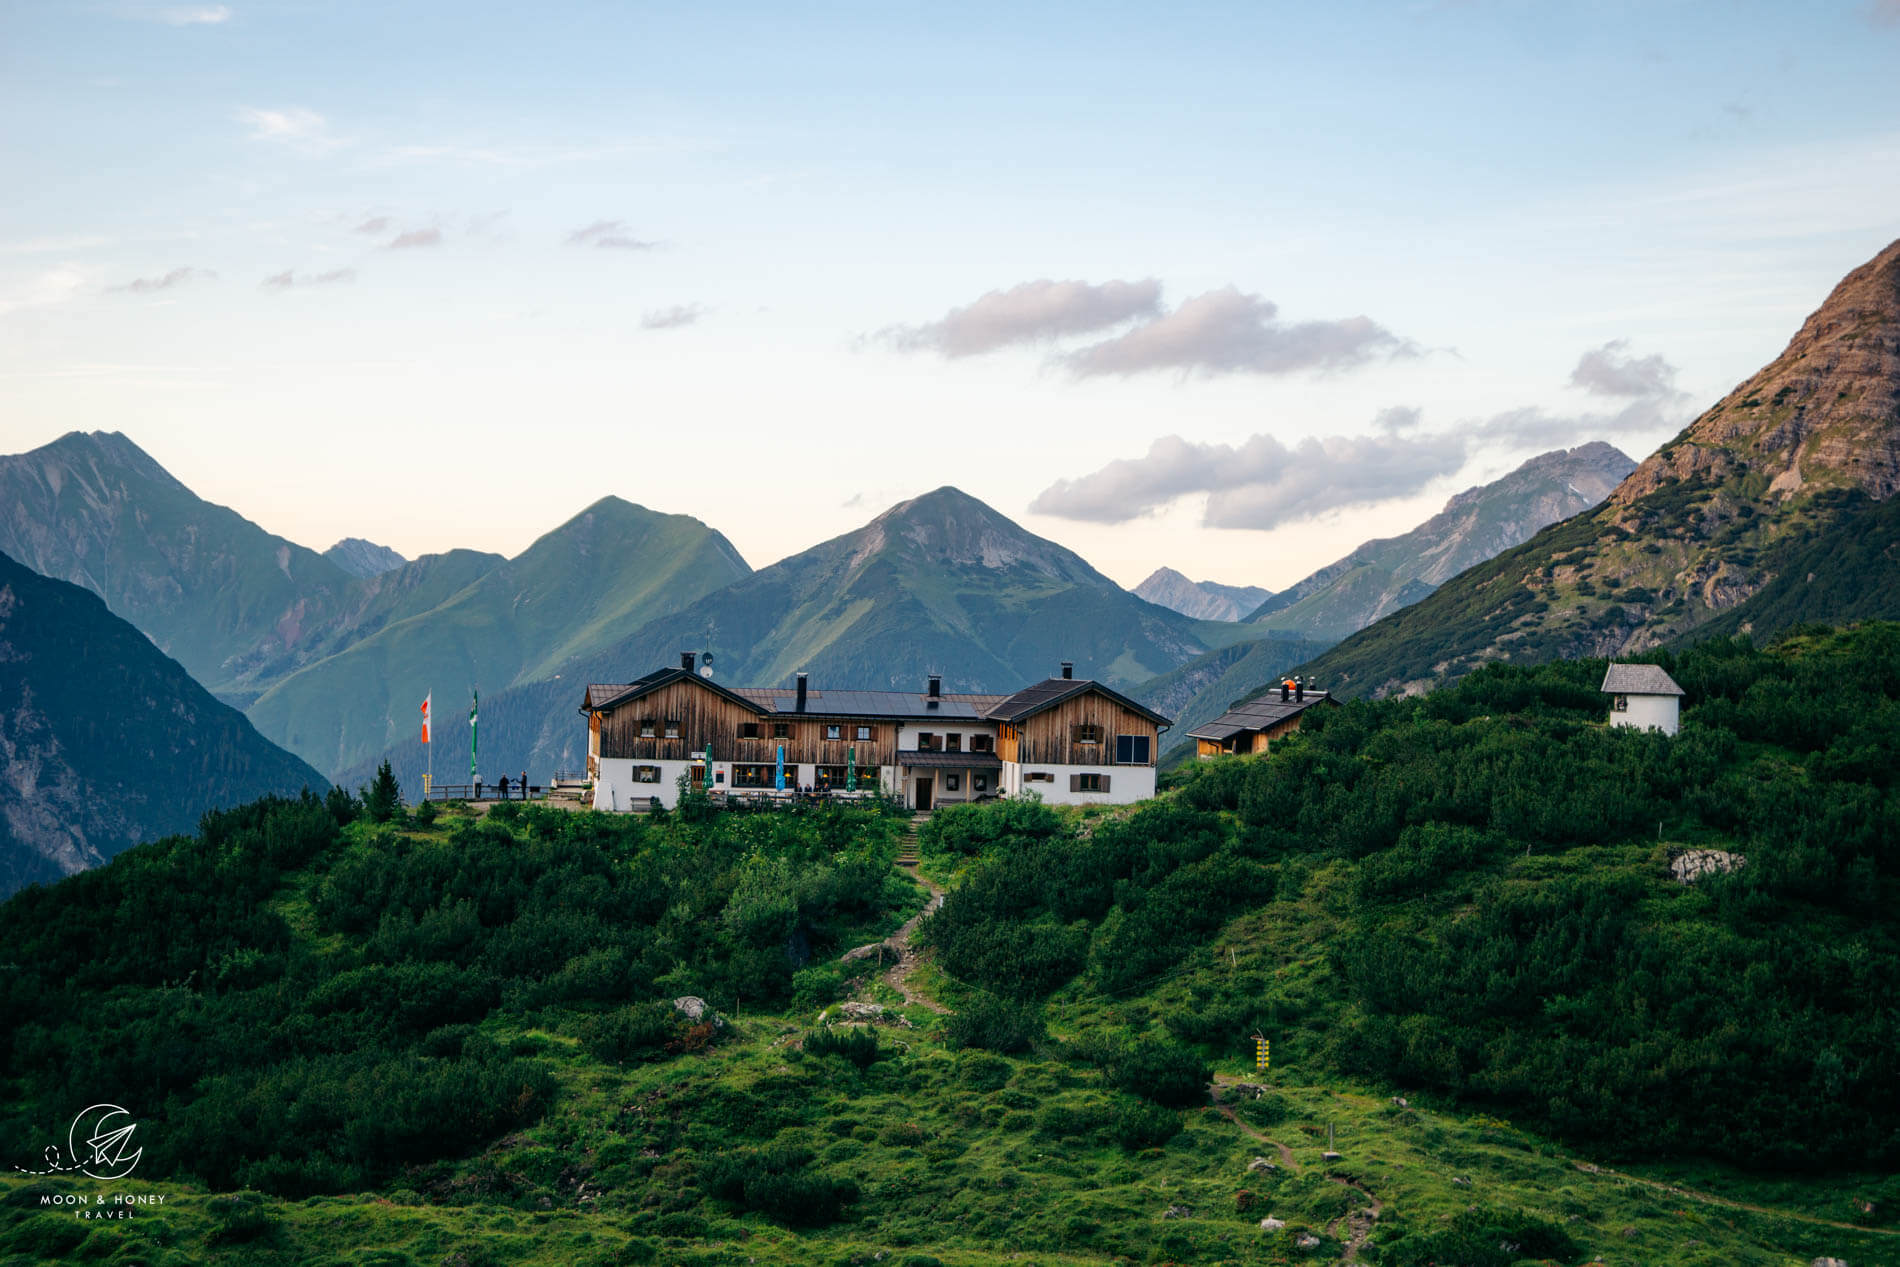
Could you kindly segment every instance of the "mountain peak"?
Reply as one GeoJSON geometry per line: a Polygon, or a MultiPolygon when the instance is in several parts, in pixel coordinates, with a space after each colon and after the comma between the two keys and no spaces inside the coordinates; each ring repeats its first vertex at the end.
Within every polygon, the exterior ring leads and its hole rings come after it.
{"type": "Polygon", "coordinates": [[[401,568],[408,560],[394,550],[358,537],[345,537],[323,552],[324,556],[351,574],[365,580],[401,568]]]}
{"type": "Polygon", "coordinates": [[[857,555],[861,558],[894,551],[934,565],[947,564],[997,569],[1019,567],[1065,581],[1107,581],[1076,554],[1029,531],[983,501],[948,485],[892,506],[858,531],[857,555]]]}
{"type": "Polygon", "coordinates": [[[1900,491],[1900,240],[1846,275],[1801,327],[1780,356],[1717,403],[1637,469],[1612,496],[1612,502],[1625,506],[1677,479],[1714,484],[1742,474],[1765,476],[1768,498],[1778,501],[1827,488],[1857,487],[1877,500],[1900,491]]]}

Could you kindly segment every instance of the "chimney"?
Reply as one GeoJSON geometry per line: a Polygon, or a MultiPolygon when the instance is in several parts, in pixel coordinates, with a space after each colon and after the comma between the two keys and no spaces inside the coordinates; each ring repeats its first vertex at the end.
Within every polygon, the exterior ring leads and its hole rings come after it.
{"type": "Polygon", "coordinates": [[[941,697],[941,677],[937,675],[929,675],[927,694],[933,701],[941,697]]]}
{"type": "Polygon", "coordinates": [[[1060,665],[1060,674],[1061,678],[1067,680],[1073,678],[1073,662],[1063,661],[1060,665]]]}
{"type": "Polygon", "coordinates": [[[1302,678],[1296,676],[1295,680],[1295,700],[1303,703],[1305,690],[1302,678]]]}
{"type": "Polygon", "coordinates": [[[694,671],[695,667],[695,659],[696,653],[688,651],[681,653],[681,668],[690,673],[694,671]]]}
{"type": "Polygon", "coordinates": [[[1288,681],[1283,680],[1280,687],[1280,696],[1281,702],[1289,702],[1291,693],[1288,681]]]}
{"type": "Polygon", "coordinates": [[[807,711],[808,685],[808,673],[801,672],[796,675],[796,694],[795,711],[802,714],[807,711]]]}

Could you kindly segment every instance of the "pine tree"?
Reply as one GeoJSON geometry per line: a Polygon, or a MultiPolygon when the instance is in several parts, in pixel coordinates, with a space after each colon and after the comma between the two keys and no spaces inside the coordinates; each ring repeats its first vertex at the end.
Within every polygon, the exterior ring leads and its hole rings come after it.
{"type": "Polygon", "coordinates": [[[394,776],[388,761],[384,759],[373,782],[363,795],[363,802],[366,815],[374,822],[388,822],[401,812],[402,802],[400,787],[394,776]]]}

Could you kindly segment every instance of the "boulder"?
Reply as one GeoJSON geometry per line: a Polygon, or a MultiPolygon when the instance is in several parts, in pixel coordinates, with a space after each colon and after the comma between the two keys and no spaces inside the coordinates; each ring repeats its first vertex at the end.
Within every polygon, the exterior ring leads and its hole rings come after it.
{"type": "Polygon", "coordinates": [[[726,1022],[703,999],[696,996],[682,996],[672,1000],[673,1008],[695,1024],[708,1021],[716,1028],[722,1028],[726,1022]]]}
{"type": "Polygon", "coordinates": [[[1823,1256],[1812,1260],[1810,1267],[1848,1267],[1847,1261],[1839,1258],[1823,1256]]]}
{"type": "Polygon", "coordinates": [[[1318,1237],[1310,1233],[1303,1233],[1297,1238],[1295,1243],[1297,1247],[1303,1250],[1310,1250],[1318,1247],[1321,1243],[1318,1237]]]}
{"type": "Polygon", "coordinates": [[[1259,1226],[1261,1230],[1274,1231],[1284,1229],[1286,1225],[1283,1220],[1269,1216],[1260,1220],[1259,1226]]]}
{"type": "Polygon", "coordinates": [[[1168,1219],[1187,1218],[1192,1216],[1191,1208],[1181,1205],[1169,1205],[1162,1217],[1168,1219]]]}
{"type": "Polygon", "coordinates": [[[1247,1166],[1248,1172],[1261,1172],[1278,1170],[1276,1164],[1267,1158],[1256,1156],[1247,1166]]]}
{"type": "Polygon", "coordinates": [[[1266,1094],[1267,1089],[1263,1084],[1240,1082],[1231,1085],[1228,1090],[1234,1097],[1242,1099],[1260,1099],[1266,1094]]]}
{"type": "Polygon", "coordinates": [[[1680,883],[1689,884],[1707,876],[1729,872],[1744,866],[1746,860],[1742,855],[1726,851],[1707,849],[1694,849],[1685,851],[1673,857],[1670,862],[1671,875],[1680,883]]]}

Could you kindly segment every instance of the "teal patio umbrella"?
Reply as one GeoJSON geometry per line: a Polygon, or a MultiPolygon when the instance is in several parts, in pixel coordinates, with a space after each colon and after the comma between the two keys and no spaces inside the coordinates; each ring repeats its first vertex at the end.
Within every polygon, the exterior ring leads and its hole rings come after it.
{"type": "Polygon", "coordinates": [[[785,780],[785,746],[781,743],[777,748],[777,755],[775,773],[775,790],[783,791],[786,785],[785,780]]]}

